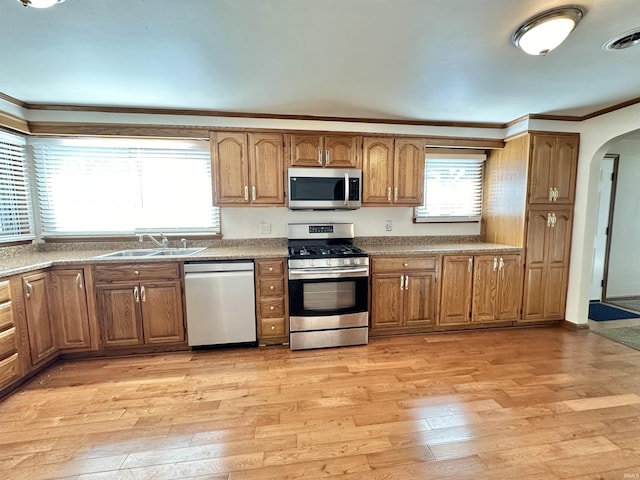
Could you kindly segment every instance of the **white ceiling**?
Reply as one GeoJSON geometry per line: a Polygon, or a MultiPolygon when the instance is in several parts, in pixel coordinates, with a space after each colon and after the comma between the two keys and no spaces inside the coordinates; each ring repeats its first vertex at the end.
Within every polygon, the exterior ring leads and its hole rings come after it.
{"type": "Polygon", "coordinates": [[[581,24],[563,45],[545,57],[526,56],[509,42],[514,29],[531,15],[566,3],[550,0],[79,0],[69,0],[48,10],[27,9],[14,0],[0,0],[0,92],[28,103],[68,104],[215,110],[237,112],[465,122],[507,122],[527,114],[584,115],[640,96],[640,47],[609,53],[601,48],[608,39],[640,26],[640,0],[576,0],[588,10],[581,24]]]}

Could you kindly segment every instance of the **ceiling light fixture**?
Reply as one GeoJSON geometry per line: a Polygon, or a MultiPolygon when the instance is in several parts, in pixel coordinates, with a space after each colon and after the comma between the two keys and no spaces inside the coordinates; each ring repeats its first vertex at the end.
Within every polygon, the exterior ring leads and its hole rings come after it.
{"type": "Polygon", "coordinates": [[[532,55],[545,55],[549,52],[557,47],[565,40],[578,24],[585,14],[585,10],[581,7],[575,6],[566,6],[548,10],[531,18],[519,27],[512,36],[512,41],[514,45],[520,48],[526,53],[532,55]]]}
{"type": "Polygon", "coordinates": [[[65,2],[63,0],[16,0],[21,3],[25,6],[29,6],[35,8],[43,9],[45,8],[49,8],[59,3],[65,2]]]}

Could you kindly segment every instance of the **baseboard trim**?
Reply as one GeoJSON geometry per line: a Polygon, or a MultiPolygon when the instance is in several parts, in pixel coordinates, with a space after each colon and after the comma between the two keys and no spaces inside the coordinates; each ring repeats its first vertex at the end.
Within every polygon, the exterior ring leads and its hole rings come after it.
{"type": "Polygon", "coordinates": [[[562,320],[560,324],[562,328],[563,328],[574,331],[589,330],[589,328],[588,324],[577,324],[570,322],[566,320],[562,320]]]}

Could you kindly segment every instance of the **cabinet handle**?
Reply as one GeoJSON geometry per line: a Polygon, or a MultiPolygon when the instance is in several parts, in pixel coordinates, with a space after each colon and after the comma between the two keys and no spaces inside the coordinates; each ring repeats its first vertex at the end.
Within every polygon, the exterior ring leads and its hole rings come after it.
{"type": "Polygon", "coordinates": [[[553,213],[552,216],[552,225],[550,226],[555,227],[557,223],[557,217],[555,213],[553,213]]]}
{"type": "Polygon", "coordinates": [[[325,164],[328,165],[331,163],[330,152],[331,151],[327,149],[326,151],[325,149],[325,164]]]}
{"type": "Polygon", "coordinates": [[[244,187],[244,200],[247,201],[249,200],[248,186],[246,184],[244,187]]]}
{"type": "Polygon", "coordinates": [[[468,272],[472,272],[473,268],[473,259],[471,256],[468,260],[468,272]]]}
{"type": "Polygon", "coordinates": [[[493,271],[497,271],[498,266],[498,262],[497,257],[494,257],[493,262],[493,271]]]}
{"type": "Polygon", "coordinates": [[[404,275],[401,275],[400,280],[400,290],[404,290],[404,275]]]}
{"type": "Polygon", "coordinates": [[[390,203],[392,199],[391,197],[392,187],[388,187],[387,192],[387,199],[390,203]]]}
{"type": "Polygon", "coordinates": [[[26,297],[27,301],[31,296],[33,292],[33,287],[31,283],[27,281],[25,281],[26,293],[26,297]]]}
{"type": "Polygon", "coordinates": [[[499,271],[503,271],[504,269],[504,261],[502,257],[500,257],[499,262],[499,271]]]}
{"type": "Polygon", "coordinates": [[[320,149],[318,149],[318,164],[321,165],[322,165],[322,150],[320,149]]]}
{"type": "Polygon", "coordinates": [[[549,198],[548,198],[550,202],[554,201],[554,189],[552,186],[549,190],[549,198]]]}
{"type": "Polygon", "coordinates": [[[146,293],[145,286],[142,286],[140,292],[141,290],[141,298],[142,302],[146,302],[146,293]]]}
{"type": "Polygon", "coordinates": [[[409,279],[408,275],[405,275],[405,285],[404,283],[405,290],[408,290],[409,280],[409,279]]]}
{"type": "Polygon", "coordinates": [[[140,301],[139,295],[139,291],[138,286],[135,286],[134,289],[134,293],[133,291],[135,303],[139,303],[140,301]]]}
{"type": "Polygon", "coordinates": [[[256,185],[252,186],[252,200],[255,201],[256,201],[256,186],[254,186],[256,185]]]}
{"type": "Polygon", "coordinates": [[[552,214],[550,213],[548,213],[547,218],[547,226],[550,227],[551,227],[552,219],[552,214]]]}
{"type": "Polygon", "coordinates": [[[394,201],[398,201],[398,187],[395,187],[394,190],[394,201]]]}
{"type": "Polygon", "coordinates": [[[553,201],[556,202],[559,196],[559,192],[557,188],[554,188],[553,201]]]}
{"type": "Polygon", "coordinates": [[[82,276],[81,273],[77,273],[75,280],[77,286],[81,291],[83,288],[82,276]]]}

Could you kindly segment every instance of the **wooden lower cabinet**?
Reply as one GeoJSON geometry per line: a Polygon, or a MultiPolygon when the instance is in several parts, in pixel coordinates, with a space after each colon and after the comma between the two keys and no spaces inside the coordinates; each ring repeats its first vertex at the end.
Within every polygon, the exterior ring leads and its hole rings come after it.
{"type": "Polygon", "coordinates": [[[111,266],[96,266],[94,273],[97,282],[95,286],[101,331],[101,341],[104,348],[132,347],[165,344],[180,345],[185,343],[184,311],[182,297],[182,282],[180,278],[180,268],[178,264],[129,265],[118,268],[111,266]],[[129,275],[141,280],[124,281],[129,275]]]}
{"type": "Polygon", "coordinates": [[[62,351],[88,350],[92,348],[92,341],[89,320],[89,313],[84,269],[78,268],[76,269],[55,269],[50,272],[50,288],[52,307],[52,313],[57,333],[58,348],[62,351]]]}
{"type": "Polygon", "coordinates": [[[371,296],[371,321],[370,332],[371,336],[395,333],[405,333],[425,331],[432,328],[436,318],[437,294],[437,260],[435,256],[417,257],[372,257],[371,296]]]}
{"type": "Polygon", "coordinates": [[[454,325],[464,325],[514,321],[518,320],[522,288],[522,262],[520,253],[501,255],[448,255],[443,257],[439,325],[443,326],[454,325]]]}
{"type": "Polygon", "coordinates": [[[281,258],[255,259],[255,276],[256,286],[257,332],[259,345],[288,344],[289,338],[287,280],[286,258],[281,258]]]}
{"type": "Polygon", "coordinates": [[[51,317],[48,289],[49,277],[48,271],[22,276],[23,293],[25,306],[25,313],[31,361],[33,367],[52,358],[57,352],[56,336],[51,317]]]}
{"type": "Polygon", "coordinates": [[[558,208],[543,207],[530,210],[528,217],[527,240],[522,322],[531,322],[563,320],[565,315],[566,295],[568,284],[568,276],[572,223],[572,207],[558,208]]]}
{"type": "Polygon", "coordinates": [[[10,384],[19,378],[20,374],[20,364],[18,360],[17,338],[17,334],[13,311],[12,298],[10,284],[8,280],[0,281],[0,389],[10,384]]]}

